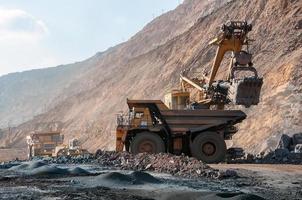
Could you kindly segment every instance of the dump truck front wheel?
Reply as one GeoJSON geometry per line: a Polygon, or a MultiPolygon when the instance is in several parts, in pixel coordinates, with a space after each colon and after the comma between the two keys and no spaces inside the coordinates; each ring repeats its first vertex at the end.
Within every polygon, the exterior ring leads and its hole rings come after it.
{"type": "Polygon", "coordinates": [[[163,139],[158,135],[154,133],[147,132],[143,132],[136,135],[133,139],[130,145],[130,152],[135,154],[140,153],[146,152],[149,153],[158,153],[163,152],[165,151],[165,147],[163,139]]]}
{"type": "Polygon", "coordinates": [[[191,152],[194,157],[207,163],[216,163],[221,162],[225,158],[226,152],[226,144],[224,140],[217,134],[214,132],[205,132],[207,133],[198,134],[200,135],[196,136],[191,145],[191,152]]]}

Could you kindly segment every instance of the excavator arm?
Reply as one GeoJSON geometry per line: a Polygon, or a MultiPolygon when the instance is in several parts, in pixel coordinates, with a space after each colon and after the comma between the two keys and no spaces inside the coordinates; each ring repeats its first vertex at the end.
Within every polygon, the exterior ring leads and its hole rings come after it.
{"type": "Polygon", "coordinates": [[[217,38],[216,38],[209,43],[212,44],[218,45],[218,49],[217,47],[215,58],[212,66],[210,75],[208,81],[209,88],[211,86],[214,81],[215,77],[216,79],[217,72],[220,66],[226,52],[230,51],[235,52],[239,52],[242,50],[243,42],[241,38],[224,39],[220,40],[217,38]]]}
{"type": "Polygon", "coordinates": [[[247,107],[258,104],[259,101],[260,91],[262,84],[262,78],[258,78],[256,69],[252,67],[251,54],[242,50],[244,45],[246,45],[248,51],[248,42],[250,41],[247,37],[248,32],[252,31],[252,26],[246,22],[231,21],[221,27],[221,30],[216,38],[212,40],[209,44],[218,46],[209,77],[204,76],[201,81],[195,78],[194,80],[182,74],[180,79],[183,90],[187,88],[195,88],[203,94],[204,98],[198,102],[210,105],[217,105],[219,109],[223,109],[225,104],[232,102],[238,105],[243,105],[247,107]],[[226,80],[215,81],[217,74],[224,56],[228,52],[232,52],[232,56],[226,76],[225,75],[226,80]],[[255,74],[253,78],[235,79],[235,71],[251,71],[255,74]]]}

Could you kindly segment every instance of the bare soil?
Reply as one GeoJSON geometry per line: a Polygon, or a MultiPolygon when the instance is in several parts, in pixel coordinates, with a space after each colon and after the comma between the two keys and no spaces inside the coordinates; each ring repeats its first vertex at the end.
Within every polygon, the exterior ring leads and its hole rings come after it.
{"type": "Polygon", "coordinates": [[[0,162],[9,161],[17,158],[23,160],[21,159],[26,159],[27,157],[27,149],[23,148],[24,149],[6,149],[0,148],[0,162]]]}
{"type": "Polygon", "coordinates": [[[132,171],[116,171],[108,169],[105,170],[94,164],[86,165],[78,165],[56,164],[55,166],[59,168],[69,168],[80,167],[91,172],[96,173],[91,175],[57,176],[52,175],[36,176],[31,175],[27,176],[21,175],[15,171],[4,169],[0,169],[0,193],[1,199],[109,199],[171,199],[175,200],[180,199],[262,199],[302,199],[301,186],[302,188],[302,166],[290,165],[269,165],[247,164],[237,165],[231,164],[223,164],[211,165],[211,167],[221,170],[236,170],[238,177],[223,179],[211,179],[207,178],[193,179],[186,179],[164,174],[148,172],[148,176],[142,175],[139,182],[129,182],[129,176],[131,176],[132,171]],[[153,179],[158,181],[148,181],[153,179]],[[143,180],[147,177],[146,181],[143,180]]]}
{"type": "Polygon", "coordinates": [[[252,192],[261,193],[265,193],[266,199],[302,199],[302,190],[301,192],[302,184],[302,165],[293,165],[271,164],[217,164],[209,166],[221,170],[227,170],[231,169],[236,171],[241,179],[247,181],[246,186],[243,180],[236,183],[241,186],[242,190],[246,189],[252,192]]]}
{"type": "Polygon", "coordinates": [[[301,175],[302,173],[302,165],[295,165],[281,164],[275,165],[277,164],[211,164],[210,166],[217,169],[224,170],[228,169],[243,170],[248,170],[257,172],[262,173],[272,172],[273,173],[278,172],[282,173],[297,174],[301,175]]]}

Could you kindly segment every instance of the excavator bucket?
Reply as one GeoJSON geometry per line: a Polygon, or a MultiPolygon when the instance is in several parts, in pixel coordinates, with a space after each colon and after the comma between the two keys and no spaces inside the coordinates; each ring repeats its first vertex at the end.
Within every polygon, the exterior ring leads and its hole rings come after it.
{"type": "Polygon", "coordinates": [[[229,97],[234,104],[239,105],[244,105],[245,107],[249,107],[252,105],[256,105],[259,103],[261,87],[263,83],[263,79],[261,78],[243,78],[245,79],[234,80],[229,90],[229,97]]]}
{"type": "MultiPolygon", "coordinates": [[[[257,105],[259,102],[260,98],[260,94],[263,82],[263,79],[258,77],[256,70],[252,67],[248,67],[249,69],[247,70],[253,71],[255,75],[254,76],[239,78],[233,78],[231,81],[231,85],[228,92],[228,96],[231,101],[236,105],[242,105],[246,107],[250,107],[252,105],[257,105]]],[[[248,69],[244,68],[237,67],[236,71],[237,70],[246,70],[248,69]]]]}

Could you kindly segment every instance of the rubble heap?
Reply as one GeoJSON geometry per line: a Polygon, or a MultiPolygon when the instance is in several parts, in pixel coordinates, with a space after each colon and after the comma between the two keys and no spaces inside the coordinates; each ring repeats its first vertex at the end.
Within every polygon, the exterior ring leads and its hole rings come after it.
{"type": "Polygon", "coordinates": [[[277,163],[288,164],[302,164],[302,147],[301,149],[302,143],[302,133],[296,133],[298,134],[294,134],[291,138],[289,135],[283,134],[280,139],[279,143],[277,147],[274,152],[269,152],[267,155],[263,156],[259,163],[268,163],[273,164],[277,163]]]}
{"type": "Polygon", "coordinates": [[[152,171],[160,173],[167,173],[176,176],[187,178],[199,178],[203,177],[212,178],[222,178],[228,175],[210,167],[201,161],[191,157],[185,156],[177,156],[169,154],[164,153],[156,154],[149,154],[143,153],[134,155],[127,152],[111,152],[99,151],[96,155],[97,162],[102,166],[113,167],[120,169],[127,170],[145,170],[152,171]]]}
{"type": "Polygon", "coordinates": [[[246,163],[269,164],[302,164],[302,133],[297,133],[290,137],[289,135],[283,134],[280,139],[278,144],[275,150],[273,151],[266,152],[262,152],[256,155],[249,154],[245,154],[242,148],[232,148],[228,149],[228,153],[231,155],[227,155],[227,163],[246,163]]]}
{"type": "Polygon", "coordinates": [[[128,152],[102,151],[98,150],[95,155],[82,155],[74,157],[68,156],[62,156],[54,158],[49,158],[35,157],[31,160],[42,160],[46,163],[51,164],[89,164],[98,165],[103,168],[112,170],[117,169],[123,170],[144,171],[151,171],[159,173],[165,173],[184,178],[196,179],[201,178],[210,178],[217,179],[229,177],[236,177],[237,173],[234,171],[228,170],[224,172],[212,168],[206,164],[200,161],[195,158],[182,155],[181,156],[177,156],[170,154],[165,153],[155,154],[139,153],[141,154],[132,154],[128,152]]]}
{"type": "Polygon", "coordinates": [[[270,152],[265,156],[261,159],[259,161],[258,159],[256,163],[275,164],[302,164],[302,153],[298,153],[290,152],[286,149],[276,149],[275,151],[271,152],[270,152]]]}

